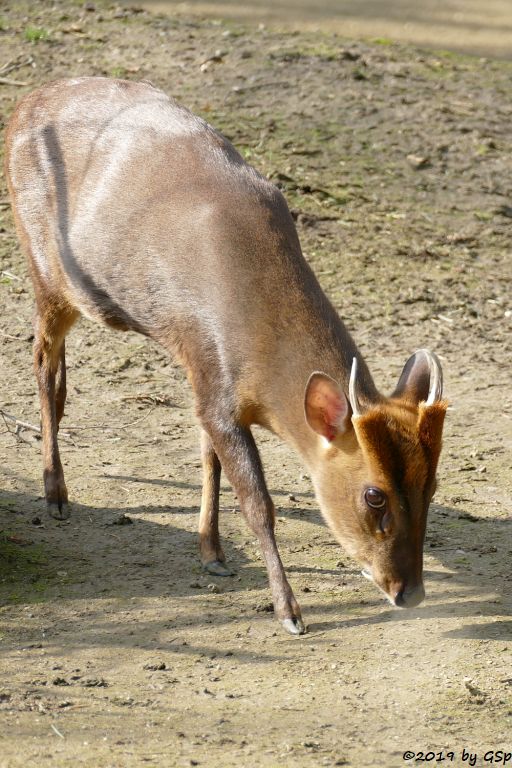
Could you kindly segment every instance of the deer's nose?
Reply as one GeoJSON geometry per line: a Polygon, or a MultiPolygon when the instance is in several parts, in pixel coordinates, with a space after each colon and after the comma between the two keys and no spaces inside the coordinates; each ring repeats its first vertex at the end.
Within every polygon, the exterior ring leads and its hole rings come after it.
{"type": "Polygon", "coordinates": [[[393,599],[395,606],[402,608],[411,608],[415,607],[421,603],[425,596],[425,591],[422,583],[411,587],[404,582],[395,586],[394,595],[393,599]]]}
{"type": "Polygon", "coordinates": [[[395,592],[394,597],[394,602],[395,606],[400,607],[405,607],[406,603],[405,602],[405,595],[404,597],[405,589],[405,585],[398,589],[399,590],[395,592]]]}

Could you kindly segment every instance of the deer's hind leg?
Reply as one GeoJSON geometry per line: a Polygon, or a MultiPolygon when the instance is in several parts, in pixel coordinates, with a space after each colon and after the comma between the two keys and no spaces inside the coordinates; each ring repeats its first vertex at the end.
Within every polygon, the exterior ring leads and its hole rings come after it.
{"type": "Polygon", "coordinates": [[[57,438],[58,426],[63,414],[66,392],[66,377],[64,343],[65,335],[76,320],[79,313],[65,302],[58,299],[46,301],[37,307],[34,331],[34,367],[40,396],[44,486],[48,511],[52,517],[62,520],[68,518],[70,514],[67,491],[59,451],[57,438]],[[55,380],[59,373],[57,387],[55,380]]]}
{"type": "Polygon", "coordinates": [[[55,397],[56,405],[56,414],[57,430],[58,430],[60,422],[63,416],[67,393],[66,384],[66,372],[65,349],[65,341],[63,338],[60,352],[57,378],[56,383],[56,393],[55,397]]]}
{"type": "Polygon", "coordinates": [[[225,566],[225,557],[220,542],[219,529],[218,525],[221,466],[219,459],[213,447],[210,437],[206,431],[202,429],[201,438],[201,450],[203,470],[203,483],[199,526],[200,548],[201,560],[205,569],[214,575],[229,576],[233,573],[225,566]]]}

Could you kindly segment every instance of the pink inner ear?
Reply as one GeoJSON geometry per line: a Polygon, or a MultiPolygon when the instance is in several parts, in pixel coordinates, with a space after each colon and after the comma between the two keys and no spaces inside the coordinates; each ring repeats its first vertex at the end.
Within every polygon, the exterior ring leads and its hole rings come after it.
{"type": "Polygon", "coordinates": [[[338,384],[326,374],[316,373],[311,376],[306,389],[305,404],[306,419],[310,427],[316,432],[324,437],[330,442],[339,434],[346,430],[346,420],[349,410],[348,401],[338,384]]]}

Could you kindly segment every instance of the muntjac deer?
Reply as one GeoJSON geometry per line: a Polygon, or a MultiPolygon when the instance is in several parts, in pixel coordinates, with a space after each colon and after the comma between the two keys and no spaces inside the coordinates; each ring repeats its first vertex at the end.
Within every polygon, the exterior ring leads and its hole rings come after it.
{"type": "Polygon", "coordinates": [[[395,606],[415,606],[423,600],[422,557],[427,512],[434,490],[446,404],[442,397],[442,372],[436,355],[420,349],[408,360],[390,398],[378,392],[363,358],[302,255],[294,224],[281,192],[249,165],[220,133],[149,84],[102,78],[81,78],[54,82],[25,97],[18,105],[7,130],[6,170],[18,234],[30,263],[36,301],[34,357],[41,404],[45,492],[50,514],[61,520],[69,515],[68,496],[56,438],[66,399],[65,336],[81,313],[118,329],[137,331],[159,342],[185,367],[194,391],[202,434],[201,445],[204,476],[199,525],[201,558],[206,569],[215,574],[228,575],[218,529],[220,475],[222,466],[238,497],[243,514],[259,540],[267,568],[276,616],[292,635],[305,632],[299,606],[286,577],[274,536],[274,509],[250,426],[257,423],[279,435],[299,452],[310,472],[321,510],[335,536],[395,606]]]}

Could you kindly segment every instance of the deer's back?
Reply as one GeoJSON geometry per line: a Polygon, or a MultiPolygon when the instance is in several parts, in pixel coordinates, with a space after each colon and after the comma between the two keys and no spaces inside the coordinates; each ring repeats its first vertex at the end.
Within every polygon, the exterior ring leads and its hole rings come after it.
{"type": "Polygon", "coordinates": [[[6,165],[18,220],[25,232],[38,277],[49,285],[60,285],[82,312],[94,315],[107,299],[129,318],[135,327],[161,323],[171,312],[206,311],[205,298],[215,301],[213,286],[225,285],[234,301],[250,277],[258,283],[257,272],[279,269],[277,252],[286,240],[288,249],[296,247],[295,235],[286,206],[277,190],[244,162],[228,141],[206,123],[148,84],[104,79],[83,79],[56,82],[26,97],[18,107],[9,127],[6,165]]]}
{"type": "Polygon", "coordinates": [[[171,347],[196,378],[223,377],[228,388],[241,379],[253,400],[268,400],[265,382],[279,375],[283,365],[290,371],[316,357],[318,346],[326,347],[326,336],[340,324],[301,253],[293,221],[281,193],[242,159],[229,142],[210,126],[148,84],[93,78],[55,82],[21,100],[7,131],[6,167],[18,229],[31,259],[36,291],[62,296],[80,312],[120,328],[137,330],[171,347]]]}

